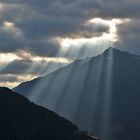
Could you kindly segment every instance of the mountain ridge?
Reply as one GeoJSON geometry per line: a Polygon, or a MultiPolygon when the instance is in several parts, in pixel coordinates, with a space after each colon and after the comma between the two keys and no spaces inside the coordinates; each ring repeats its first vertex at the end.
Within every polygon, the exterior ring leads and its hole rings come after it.
{"type": "Polygon", "coordinates": [[[35,78],[36,79],[31,80],[21,83],[15,87],[14,86],[13,90],[20,86],[22,86],[22,85],[27,83],[30,82],[37,80],[40,80],[38,79],[43,78],[47,76],[52,74],[53,73],[57,72],[64,68],[69,67],[67,66],[74,64],[72,63],[83,62],[81,61],[87,62],[91,60],[92,59],[94,59],[103,55],[106,53],[110,52],[111,51],[120,52],[118,53],[122,52],[126,54],[136,56],[134,57],[139,57],[140,60],[140,56],[138,55],[134,55],[129,52],[125,51],[122,51],[118,49],[112,48],[114,47],[110,47],[107,49],[102,53],[96,56],[92,57],[88,57],[81,59],[77,59],[71,63],[54,71],[47,74],[47,75],[35,78]]]}
{"type": "Polygon", "coordinates": [[[28,99],[17,93],[16,93],[9,89],[4,87],[0,87],[0,125],[0,139],[5,140],[34,140],[44,139],[59,140],[57,139],[66,140],[94,140],[99,139],[87,133],[80,131],[79,130],[77,126],[73,124],[69,121],[59,116],[55,113],[47,109],[37,105],[32,102],[31,103],[28,99]]]}
{"type": "Polygon", "coordinates": [[[102,140],[110,140],[114,139],[125,140],[123,139],[131,140],[135,138],[135,140],[139,140],[139,129],[138,122],[139,124],[140,111],[137,106],[140,106],[139,100],[140,96],[140,85],[139,87],[140,79],[140,60],[138,57],[127,52],[123,52],[115,49],[110,48],[102,54],[92,58],[85,61],[77,61],[64,68],[57,71],[45,77],[35,81],[28,83],[22,85],[14,90],[20,91],[31,100],[35,101],[36,103],[48,108],[52,110],[65,118],[69,119],[77,125],[83,130],[87,130],[91,132],[94,132],[101,137],[102,140]],[[26,94],[26,90],[29,90],[31,94],[29,95],[26,94]]]}

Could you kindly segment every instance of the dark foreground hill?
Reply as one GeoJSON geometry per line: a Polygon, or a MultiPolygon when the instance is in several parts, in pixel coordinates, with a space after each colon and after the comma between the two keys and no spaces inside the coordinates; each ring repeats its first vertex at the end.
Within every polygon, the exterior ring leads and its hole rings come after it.
{"type": "Polygon", "coordinates": [[[13,92],[7,88],[0,88],[0,140],[94,140],[96,139],[86,133],[82,132],[79,131],[77,127],[70,122],[60,117],[56,114],[42,107],[36,105],[21,95],[13,92]]]}
{"type": "Polygon", "coordinates": [[[73,63],[50,74],[44,77],[33,80],[22,84],[18,86],[15,90],[21,92],[30,99],[41,105],[50,109],[58,113],[67,119],[69,119],[79,126],[80,129],[87,130],[91,132],[94,132],[100,136],[102,140],[140,140],[140,79],[140,56],[136,56],[113,48],[110,48],[102,54],[96,57],[90,58],[83,60],[78,60],[73,63]],[[26,94],[27,89],[30,94],[26,94]]]}

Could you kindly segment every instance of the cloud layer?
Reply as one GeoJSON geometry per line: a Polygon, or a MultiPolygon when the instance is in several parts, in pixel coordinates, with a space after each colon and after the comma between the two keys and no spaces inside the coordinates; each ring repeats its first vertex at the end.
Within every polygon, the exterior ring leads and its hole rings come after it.
{"type": "MultiPolygon", "coordinates": [[[[82,0],[39,0],[1,0],[0,3],[0,53],[6,54],[8,53],[12,53],[22,59],[16,59],[8,64],[6,63],[1,63],[1,75],[0,80],[3,79],[3,75],[7,74],[18,75],[22,73],[30,75],[38,75],[38,69],[37,66],[33,73],[26,69],[31,69],[34,65],[39,66],[39,61],[33,62],[32,61],[30,56],[37,57],[42,57],[53,58],[64,57],[64,59],[70,58],[74,59],[83,57],[92,56],[91,50],[96,53],[97,47],[102,46],[104,49],[109,44],[107,38],[112,37],[106,35],[110,34],[111,20],[115,19],[119,19],[120,21],[129,20],[120,24],[115,24],[116,31],[115,35],[119,39],[115,42],[113,42],[113,46],[120,49],[127,50],[133,53],[140,54],[139,40],[140,32],[140,27],[139,29],[140,21],[140,1],[138,0],[82,0]],[[62,45],[65,39],[69,40],[68,44],[70,44],[70,40],[74,43],[78,41],[83,42],[81,39],[87,40],[83,43],[80,43],[77,45],[73,45],[68,48],[62,45]],[[105,22],[96,22],[92,23],[88,22],[92,19],[95,19],[98,18],[110,22],[110,24],[106,24],[105,22]],[[89,43],[89,40],[93,39],[98,38],[96,43],[89,43]],[[107,37],[102,41],[102,44],[100,39],[103,35],[107,37]],[[25,55],[26,53],[31,55],[25,55]],[[105,44],[105,47],[102,45],[105,44]]],[[[53,64],[57,67],[61,63],[52,61],[51,64],[53,64]]],[[[46,63],[42,63],[41,67],[47,66],[46,63]]],[[[11,79],[9,77],[10,82],[13,77],[12,75],[11,79]]]]}
{"type": "MultiPolygon", "coordinates": [[[[51,39],[59,36],[60,37],[90,37],[96,35],[101,32],[108,31],[106,26],[99,24],[94,26],[94,30],[90,28],[93,25],[85,26],[85,22],[95,17],[108,18],[130,18],[134,23],[136,18],[140,17],[140,4],[139,0],[117,0],[119,1],[111,0],[85,0],[87,1],[81,0],[70,1],[64,0],[50,0],[42,1],[44,0],[39,1],[33,0],[28,1],[26,0],[2,0],[0,8],[0,34],[0,52],[7,52],[16,51],[20,49],[24,50],[29,51],[38,55],[56,56],[59,51],[60,47],[58,43],[51,39]],[[3,26],[6,21],[13,23],[13,26],[8,28],[3,26]]],[[[122,35],[120,31],[119,33],[120,37],[122,35]]],[[[136,28],[139,27],[138,23],[136,28]]]]}

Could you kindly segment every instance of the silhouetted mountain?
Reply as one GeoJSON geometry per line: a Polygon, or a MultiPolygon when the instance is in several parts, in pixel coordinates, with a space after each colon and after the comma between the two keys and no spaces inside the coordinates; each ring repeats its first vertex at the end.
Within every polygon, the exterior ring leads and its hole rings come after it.
{"type": "Polygon", "coordinates": [[[50,74],[44,77],[38,78],[28,82],[23,83],[14,89],[22,93],[30,99],[41,105],[50,109],[56,112],[62,116],[73,121],[77,125],[83,130],[87,130],[91,132],[95,132],[96,134],[100,135],[102,140],[140,140],[139,129],[140,131],[140,108],[139,110],[140,102],[140,56],[136,56],[113,48],[109,48],[102,54],[96,57],[90,58],[83,60],[78,60],[73,63],[50,74]]]}
{"type": "Polygon", "coordinates": [[[89,133],[80,132],[77,127],[70,122],[60,117],[56,114],[42,107],[36,105],[21,95],[13,92],[7,88],[0,88],[0,140],[94,140],[96,139],[88,134],[89,133]]]}

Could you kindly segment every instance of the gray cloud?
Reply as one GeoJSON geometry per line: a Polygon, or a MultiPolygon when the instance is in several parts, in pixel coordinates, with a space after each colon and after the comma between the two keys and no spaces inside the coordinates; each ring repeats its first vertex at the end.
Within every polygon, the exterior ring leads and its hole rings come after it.
{"type": "Polygon", "coordinates": [[[121,41],[117,42],[116,41],[115,47],[117,48],[121,48],[119,49],[130,51],[132,53],[140,55],[140,46],[139,48],[140,43],[139,39],[140,33],[140,22],[139,18],[138,20],[133,19],[135,20],[132,20],[126,24],[122,24],[118,26],[118,30],[119,40],[121,41]]]}
{"type": "Polygon", "coordinates": [[[58,62],[50,62],[42,61],[34,62],[30,60],[15,60],[15,61],[8,63],[10,64],[2,63],[1,61],[0,66],[0,86],[6,86],[15,87],[16,85],[26,81],[29,80],[33,79],[33,78],[42,76],[54,71],[66,65],[66,63],[58,62]]]}
{"type": "Polygon", "coordinates": [[[19,28],[14,27],[10,28],[7,28],[3,26],[5,25],[1,25],[0,30],[0,52],[13,52],[18,49],[25,49],[26,45],[25,45],[26,43],[24,37],[23,38],[22,33],[19,28]]]}
{"type": "Polygon", "coordinates": [[[4,21],[10,21],[14,23],[16,28],[20,30],[23,34],[23,38],[16,38],[10,34],[3,32],[0,33],[0,52],[13,52],[19,50],[19,49],[29,51],[37,55],[44,56],[56,56],[60,48],[58,43],[50,40],[50,38],[59,36],[60,37],[70,36],[71,37],[79,37],[83,36],[86,37],[90,37],[96,35],[100,35],[100,33],[109,31],[107,27],[99,25],[95,25],[97,28],[92,31],[91,27],[84,26],[85,21],[91,18],[98,17],[96,16],[107,18],[132,18],[132,19],[140,17],[140,0],[117,0],[119,1],[111,0],[100,0],[102,1],[96,0],[73,0],[69,1],[65,0],[45,0],[47,1],[41,0],[42,1],[34,0],[29,0],[31,1],[25,0],[1,0],[2,5],[3,3],[3,8],[0,9],[1,13],[0,14],[0,20],[1,26],[4,21]]]}
{"type": "Polygon", "coordinates": [[[38,61],[34,62],[36,61],[26,60],[15,60],[9,63],[10,64],[0,63],[1,68],[0,73],[1,75],[5,74],[18,75],[16,74],[21,75],[26,74],[26,75],[30,74],[31,75],[37,76],[47,74],[53,71],[54,71],[59,68],[66,65],[66,63],[58,62],[49,62],[42,60],[43,61],[38,61]]]}
{"type": "Polygon", "coordinates": [[[122,35],[123,36],[130,35],[131,34],[135,35],[133,34],[140,34],[140,27],[139,29],[140,23],[140,19],[136,19],[138,20],[134,19],[132,20],[126,24],[122,24],[118,25],[117,29],[118,27],[118,34],[122,35]]]}
{"type": "MultiPolygon", "coordinates": [[[[100,36],[104,32],[108,32],[109,27],[103,24],[85,25],[85,22],[92,18],[99,17],[106,19],[119,18],[128,18],[132,21],[130,23],[118,25],[118,31],[119,41],[115,43],[115,47],[124,50],[128,50],[136,54],[140,54],[139,40],[140,32],[140,1],[138,0],[1,0],[0,4],[0,52],[8,53],[9,52],[15,53],[24,60],[16,60],[8,64],[6,63],[0,63],[0,82],[22,82],[23,78],[19,77],[19,75],[23,76],[27,75],[38,76],[46,73],[46,74],[64,65],[65,64],[60,63],[40,61],[38,62],[33,62],[29,56],[25,56],[21,53],[28,52],[35,56],[42,56],[55,57],[61,48],[60,44],[56,41],[51,39],[57,37],[65,37],[78,38],[82,37],[89,38],[95,36],[100,36]],[[15,25],[11,28],[5,28],[4,23],[5,21],[13,23],[15,25]]],[[[67,57],[71,55],[77,58],[77,54],[81,57],[89,55],[89,51],[93,54],[92,52],[96,53],[96,51],[90,50],[89,46],[83,45],[83,48],[78,48],[78,53],[74,51],[76,51],[75,47],[70,48],[66,54],[62,54],[62,56],[67,57]]]]}
{"type": "Polygon", "coordinates": [[[0,75],[0,83],[9,82],[13,82],[18,81],[16,82],[21,82],[21,79],[17,78],[19,77],[15,75],[9,75],[5,74],[7,75],[3,74],[5,75],[0,75]]]}
{"type": "MultiPolygon", "coordinates": [[[[30,61],[26,60],[16,60],[14,61],[10,63],[8,63],[10,64],[6,66],[8,67],[5,67],[1,72],[0,70],[0,74],[23,74],[24,73],[25,74],[28,69],[29,69],[32,64],[30,61]]],[[[30,72],[33,74],[38,74],[35,72],[30,72]]],[[[2,68],[2,63],[1,66],[2,68]]]]}

